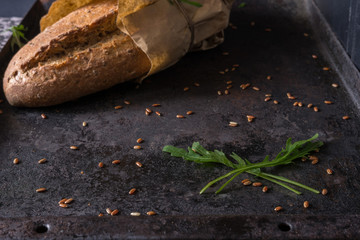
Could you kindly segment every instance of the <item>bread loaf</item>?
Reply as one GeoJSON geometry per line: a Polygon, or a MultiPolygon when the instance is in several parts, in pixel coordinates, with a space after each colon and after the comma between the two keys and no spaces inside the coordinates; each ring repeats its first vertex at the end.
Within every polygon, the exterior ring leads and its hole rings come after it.
{"type": "Polygon", "coordinates": [[[117,0],[105,0],[87,5],[71,13],[46,29],[23,47],[12,59],[4,75],[3,86],[6,97],[10,104],[14,106],[35,107],[55,105],[87,95],[113,86],[119,83],[145,75],[150,70],[150,62],[145,53],[134,44],[131,38],[119,31],[116,25],[117,7],[117,0]]]}

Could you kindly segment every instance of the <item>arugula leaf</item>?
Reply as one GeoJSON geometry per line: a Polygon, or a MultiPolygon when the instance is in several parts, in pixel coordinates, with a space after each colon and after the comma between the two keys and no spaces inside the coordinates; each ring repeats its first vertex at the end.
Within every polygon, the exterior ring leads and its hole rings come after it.
{"type": "Polygon", "coordinates": [[[7,31],[12,31],[11,48],[14,53],[14,46],[16,45],[20,48],[24,46],[25,44],[21,41],[22,39],[26,41],[28,41],[25,36],[23,32],[27,31],[27,28],[23,27],[25,26],[21,24],[21,25],[16,26],[12,26],[12,27],[6,30],[7,31]]]}
{"type": "Polygon", "coordinates": [[[171,156],[182,157],[184,160],[191,161],[202,164],[205,163],[219,163],[234,169],[226,174],[217,178],[206,185],[200,192],[200,194],[207,190],[209,187],[225,178],[229,178],[229,180],[222,185],[216,192],[217,194],[239,175],[244,172],[257,176],[270,181],[288,189],[296,194],[300,194],[302,193],[284,183],[288,183],[316,193],[320,193],[317,190],[302,184],[283,177],[262,172],[261,168],[271,167],[290,164],[296,159],[303,157],[322,146],[323,142],[311,142],[319,137],[316,133],[312,138],[292,143],[290,137],[286,142],[285,149],[282,149],[274,159],[270,161],[270,157],[266,156],[262,162],[256,163],[252,163],[246,159],[243,159],[234,152],[230,156],[237,162],[236,164],[229,160],[223,152],[216,150],[212,152],[207,150],[198,142],[194,142],[191,148],[189,146],[187,151],[184,149],[168,145],[163,148],[163,151],[171,154],[171,156]]]}

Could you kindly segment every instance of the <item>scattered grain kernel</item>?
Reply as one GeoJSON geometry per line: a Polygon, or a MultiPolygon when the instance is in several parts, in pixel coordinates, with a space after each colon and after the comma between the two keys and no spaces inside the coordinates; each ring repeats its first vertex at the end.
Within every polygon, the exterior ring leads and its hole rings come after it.
{"type": "Polygon", "coordinates": [[[143,142],[143,139],[141,138],[139,138],[135,141],[140,144],[141,143],[143,142]]]}
{"type": "Polygon", "coordinates": [[[252,184],[254,187],[258,187],[262,186],[262,183],[261,182],[255,182],[252,184]]]}
{"type": "Polygon", "coordinates": [[[58,203],[58,204],[62,204],[66,202],[65,201],[68,199],[66,198],[61,199],[58,203]]]}
{"type": "Polygon", "coordinates": [[[142,215],[138,212],[131,212],[130,215],[133,216],[139,216],[142,215]]]}
{"type": "Polygon", "coordinates": [[[310,108],[314,105],[311,103],[307,105],[307,108],[310,108]]]}
{"type": "Polygon", "coordinates": [[[83,127],[86,127],[88,125],[87,122],[84,121],[82,124],[83,127]]]}
{"type": "Polygon", "coordinates": [[[236,122],[230,121],[229,124],[230,127],[234,127],[238,126],[238,123],[236,122]]]}
{"type": "Polygon", "coordinates": [[[183,87],[185,88],[182,90],[187,91],[191,88],[187,87],[183,87]]]}
{"type": "Polygon", "coordinates": [[[84,174],[84,171],[79,172],[82,174],[84,174]]]}
{"type": "Polygon", "coordinates": [[[280,206],[278,206],[274,208],[274,211],[278,212],[282,210],[283,208],[280,206]]]}
{"type": "Polygon", "coordinates": [[[237,64],[233,64],[233,67],[239,67],[241,65],[237,64]]]}
{"type": "Polygon", "coordinates": [[[227,95],[231,94],[229,93],[231,92],[227,89],[223,92],[227,95]]]}
{"type": "Polygon", "coordinates": [[[268,187],[266,186],[265,185],[262,189],[262,190],[264,193],[268,191],[268,187]]]}
{"type": "Polygon", "coordinates": [[[241,182],[243,183],[251,180],[247,179],[243,179],[241,182]]]}
{"type": "Polygon", "coordinates": [[[304,162],[308,159],[306,157],[302,157],[301,160],[303,162],[304,162]]]}
{"type": "Polygon", "coordinates": [[[200,85],[199,83],[195,82],[193,85],[197,87],[201,86],[200,85]]]}
{"type": "Polygon", "coordinates": [[[318,159],[313,159],[315,160],[312,160],[311,164],[314,165],[318,163],[318,159]]]}
{"type": "Polygon", "coordinates": [[[113,108],[116,110],[124,108],[120,105],[118,105],[113,108]]]}
{"type": "Polygon", "coordinates": [[[230,89],[234,86],[230,85],[229,85],[225,88],[230,89]]]}
{"type": "Polygon", "coordinates": [[[112,161],[112,164],[116,165],[114,164],[120,164],[120,160],[116,160],[112,161]]]}
{"type": "Polygon", "coordinates": [[[104,213],[99,213],[98,216],[99,217],[105,216],[102,214],[104,213]]]}
{"type": "Polygon", "coordinates": [[[261,90],[259,88],[254,86],[255,87],[252,87],[253,90],[257,91],[261,90]]]}
{"type": "Polygon", "coordinates": [[[142,163],[137,161],[138,162],[135,162],[136,165],[141,168],[143,165],[142,163]]]}
{"type": "Polygon", "coordinates": [[[222,94],[222,92],[221,91],[217,91],[217,93],[220,97],[222,94]]]}
{"type": "Polygon", "coordinates": [[[130,101],[126,100],[124,100],[124,102],[126,105],[130,105],[132,103],[130,101]]]}
{"type": "Polygon", "coordinates": [[[233,83],[231,80],[229,81],[227,81],[226,84],[229,85],[233,83]]]}
{"type": "Polygon", "coordinates": [[[179,119],[181,119],[186,118],[182,115],[177,115],[175,116],[179,119]]]}
{"type": "Polygon", "coordinates": [[[64,201],[65,204],[71,204],[69,203],[73,202],[73,198],[70,198],[64,201]]]}
{"type": "Polygon", "coordinates": [[[45,158],[43,158],[38,161],[39,164],[43,164],[43,163],[47,162],[47,159],[45,158]]]}
{"type": "Polygon", "coordinates": [[[272,99],[269,97],[267,97],[263,100],[266,102],[270,101],[272,99]]]}
{"type": "Polygon", "coordinates": [[[114,210],[109,214],[112,216],[114,216],[118,214],[120,212],[118,211],[120,210],[116,209],[114,210]]]}
{"type": "Polygon", "coordinates": [[[13,163],[14,164],[18,164],[19,163],[19,159],[18,158],[14,158],[13,163]]]}
{"type": "Polygon", "coordinates": [[[328,169],[326,170],[327,174],[332,175],[333,173],[334,172],[330,169],[328,169]]]}
{"type": "Polygon", "coordinates": [[[42,112],[41,116],[44,120],[45,119],[48,117],[43,113],[42,112]]]}
{"type": "Polygon", "coordinates": [[[163,115],[159,112],[157,111],[155,112],[158,116],[162,116],[163,115]]]}
{"type": "Polygon", "coordinates": [[[312,57],[313,59],[317,59],[318,58],[316,54],[315,56],[313,53],[312,57]]]}
{"type": "Polygon", "coordinates": [[[224,75],[226,73],[223,71],[219,71],[219,74],[224,75]]]}
{"type": "Polygon", "coordinates": [[[229,55],[229,52],[224,52],[221,54],[225,56],[229,55]]]}
{"type": "Polygon", "coordinates": [[[237,68],[233,67],[232,66],[231,71],[235,71],[236,69],[237,68]]]}
{"type": "Polygon", "coordinates": [[[247,118],[248,122],[252,122],[255,118],[255,117],[251,115],[247,115],[247,118]]]}
{"type": "Polygon", "coordinates": [[[109,214],[111,214],[112,210],[110,208],[106,208],[106,212],[109,214]]]}
{"type": "Polygon", "coordinates": [[[326,71],[330,70],[330,68],[328,67],[323,67],[323,70],[326,71]]]}
{"type": "Polygon", "coordinates": [[[350,117],[346,115],[346,116],[341,117],[343,118],[341,119],[346,120],[350,119],[350,117]]]}
{"type": "Polygon", "coordinates": [[[265,97],[272,97],[272,94],[265,94],[265,97]]]}
{"type": "Polygon", "coordinates": [[[296,99],[296,97],[292,96],[288,98],[292,100],[296,99]]]}
{"type": "Polygon", "coordinates": [[[248,83],[240,85],[240,88],[244,90],[250,86],[250,83],[248,83]]]}
{"type": "Polygon", "coordinates": [[[142,148],[141,146],[137,145],[136,144],[133,148],[133,149],[138,150],[142,148]]]}
{"type": "Polygon", "coordinates": [[[68,208],[68,205],[64,203],[59,204],[59,206],[63,208],[68,208]]]}
{"type": "Polygon", "coordinates": [[[328,100],[325,100],[324,103],[329,105],[332,104],[333,104],[333,102],[328,100]]]}
{"type": "Polygon", "coordinates": [[[133,195],[136,191],[136,188],[132,188],[129,192],[129,195],[133,195]]]}
{"type": "Polygon", "coordinates": [[[299,107],[302,107],[303,105],[302,101],[301,103],[300,101],[298,104],[299,107]]]}
{"type": "Polygon", "coordinates": [[[151,114],[153,111],[149,108],[147,108],[145,109],[147,113],[151,114]]]}
{"type": "Polygon", "coordinates": [[[160,104],[152,104],[152,107],[160,107],[162,105],[160,104]]]}
{"type": "Polygon", "coordinates": [[[267,32],[271,32],[273,30],[270,28],[266,28],[265,31],[267,32]]]}
{"type": "Polygon", "coordinates": [[[44,188],[40,188],[35,190],[37,191],[36,192],[40,193],[38,192],[44,192],[48,189],[44,188]]]}
{"type": "Polygon", "coordinates": [[[307,37],[310,35],[307,33],[303,33],[304,36],[307,37]]]}
{"type": "Polygon", "coordinates": [[[278,104],[280,103],[276,100],[274,100],[273,102],[274,104],[278,104]]]}
{"type": "Polygon", "coordinates": [[[151,216],[158,214],[154,211],[148,211],[146,214],[150,216],[151,216]]]}
{"type": "Polygon", "coordinates": [[[313,155],[309,155],[308,158],[311,160],[318,160],[318,157],[313,155]]]}
{"type": "Polygon", "coordinates": [[[223,71],[225,71],[225,73],[229,72],[229,69],[227,68],[223,71]]]}
{"type": "Polygon", "coordinates": [[[101,168],[105,167],[104,166],[103,162],[99,162],[98,166],[101,168]]]}
{"type": "Polygon", "coordinates": [[[250,26],[255,26],[255,22],[251,21],[253,22],[250,22],[250,26]]]}
{"type": "Polygon", "coordinates": [[[0,109],[0,114],[3,114],[3,110],[0,109]]]}
{"type": "Polygon", "coordinates": [[[73,145],[74,146],[70,146],[70,149],[73,150],[78,150],[79,148],[78,147],[73,145]]]}
{"type": "Polygon", "coordinates": [[[323,194],[321,195],[327,195],[328,191],[327,189],[322,189],[321,193],[323,194]]]}
{"type": "Polygon", "coordinates": [[[317,112],[319,111],[318,107],[315,106],[313,109],[316,113],[317,112]]]}
{"type": "Polygon", "coordinates": [[[268,75],[266,78],[267,80],[271,80],[272,78],[272,76],[268,75]]]}
{"type": "Polygon", "coordinates": [[[191,115],[195,113],[192,111],[187,111],[186,113],[187,115],[191,115]]]}
{"type": "Polygon", "coordinates": [[[332,87],[337,88],[340,86],[336,83],[334,83],[333,82],[332,87]]]}
{"type": "Polygon", "coordinates": [[[243,183],[244,186],[248,186],[252,184],[253,183],[249,180],[244,182],[243,183]]]}
{"type": "Polygon", "coordinates": [[[303,206],[304,208],[308,208],[309,206],[309,202],[308,201],[304,201],[303,206]]]}

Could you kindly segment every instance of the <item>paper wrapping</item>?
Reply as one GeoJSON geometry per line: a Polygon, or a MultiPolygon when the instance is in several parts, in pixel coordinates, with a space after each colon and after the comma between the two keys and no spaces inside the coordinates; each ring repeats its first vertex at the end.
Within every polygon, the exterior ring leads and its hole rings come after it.
{"type": "MultiPolygon", "coordinates": [[[[118,0],[118,12],[117,25],[121,31],[130,36],[138,47],[140,47],[147,55],[151,63],[151,69],[145,77],[160,71],[174,64],[189,51],[206,50],[215,47],[224,41],[223,31],[228,25],[231,6],[234,0],[192,0],[203,5],[199,7],[181,1],[171,0],[118,0]]],[[[44,17],[52,20],[50,21],[41,21],[41,27],[42,30],[67,14],[87,4],[99,0],[57,0],[50,9],[48,15],[44,17]]]]}

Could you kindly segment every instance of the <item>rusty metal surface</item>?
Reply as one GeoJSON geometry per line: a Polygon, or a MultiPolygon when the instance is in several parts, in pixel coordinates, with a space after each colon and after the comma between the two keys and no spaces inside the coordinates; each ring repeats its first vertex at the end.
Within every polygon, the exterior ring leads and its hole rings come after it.
{"type": "Polygon", "coordinates": [[[241,8],[234,6],[231,21],[238,29],[227,28],[225,44],[213,50],[189,54],[173,67],[149,78],[137,89],[134,83],[122,84],[111,89],[58,106],[38,109],[13,108],[6,103],[1,103],[0,127],[0,216],[0,237],[27,238],[79,237],[84,238],[182,238],[186,237],[199,238],[350,238],[359,237],[358,225],[360,210],[360,178],[358,174],[360,167],[359,114],[342,85],[341,78],[332,68],[331,62],[320,49],[321,43],[314,36],[314,31],[304,16],[297,16],[297,5],[291,1],[254,1],[241,8]],[[330,191],[326,197],[304,191],[298,196],[268,182],[270,191],[264,195],[260,188],[244,187],[239,180],[228,186],[222,194],[214,195],[211,191],[199,196],[200,189],[211,180],[226,173],[229,169],[217,166],[203,166],[177,159],[161,152],[162,147],[167,144],[183,147],[189,146],[194,141],[199,141],[209,149],[220,149],[228,154],[234,152],[253,161],[259,161],[267,154],[276,155],[284,145],[288,136],[298,140],[310,137],[317,132],[325,145],[318,154],[320,162],[316,165],[300,161],[290,166],[274,168],[270,171],[319,189],[326,188],[330,191]],[[117,217],[96,217],[100,212],[104,213],[107,207],[121,211],[117,217]],[[319,113],[305,107],[293,107],[294,101],[301,101],[305,104],[312,103],[320,108],[319,113]],[[75,199],[66,209],[58,207],[58,200],[71,197],[75,199]],[[217,91],[226,89],[226,81],[233,81],[229,95],[218,96],[217,91]],[[155,114],[145,116],[146,107],[162,113],[161,118],[155,114]],[[279,105],[264,101],[265,94],[272,94],[272,100],[279,100],[279,105]],[[132,149],[139,137],[144,139],[141,150],[132,149]],[[272,210],[280,204],[285,210],[277,214],[272,210]],[[256,116],[254,122],[248,123],[246,118],[248,114],[256,116]],[[229,121],[236,121],[240,126],[233,128],[228,126],[229,121]],[[148,210],[156,211],[158,216],[145,216],[148,210]],[[139,212],[143,215],[139,218],[129,216],[131,212],[139,212]],[[286,97],[287,91],[298,98],[292,101],[286,97]],[[239,86],[245,83],[252,83],[248,89],[242,90],[239,86]],[[43,193],[34,192],[39,187],[47,187],[47,191],[43,193]],[[310,202],[310,208],[305,209],[301,206],[305,200],[310,202]],[[16,156],[21,161],[17,166],[11,162],[16,156]],[[49,162],[39,165],[37,160],[47,158],[49,162]],[[110,162],[120,158],[121,164],[114,166],[110,162]],[[133,196],[127,193],[133,187],[138,190],[133,196]],[[176,119],[177,114],[187,115],[185,119],[176,119]],[[331,168],[335,174],[327,175],[326,168],[331,168]],[[150,107],[154,103],[161,103],[161,108],[150,107]],[[323,100],[330,100],[335,103],[327,106],[323,100]],[[115,105],[123,105],[124,109],[114,110],[115,105]],[[185,114],[189,109],[196,113],[190,116],[185,114]],[[227,69],[231,70],[223,75],[217,72],[227,69]],[[100,160],[105,164],[104,168],[97,167],[100,160]],[[338,83],[340,88],[332,88],[331,83],[338,83]],[[135,166],[137,160],[143,164],[142,168],[135,166]],[[68,149],[72,145],[79,146],[78,150],[68,149]],[[239,64],[235,71],[231,71],[233,64],[239,64]],[[253,91],[252,86],[260,87],[260,91],[253,91]],[[345,115],[350,115],[349,121],[341,118],[345,115]],[[131,101],[130,105],[123,104],[125,99],[131,101]],[[47,119],[40,118],[42,113],[48,115],[47,119]],[[322,71],[328,65],[331,71],[322,71]],[[182,91],[186,86],[190,87],[189,91],[182,91]],[[81,126],[84,120],[89,126],[81,126]],[[312,54],[319,57],[313,60],[312,54]],[[271,81],[265,78],[272,75],[271,81]],[[193,86],[196,81],[200,87],[193,86]]]}

